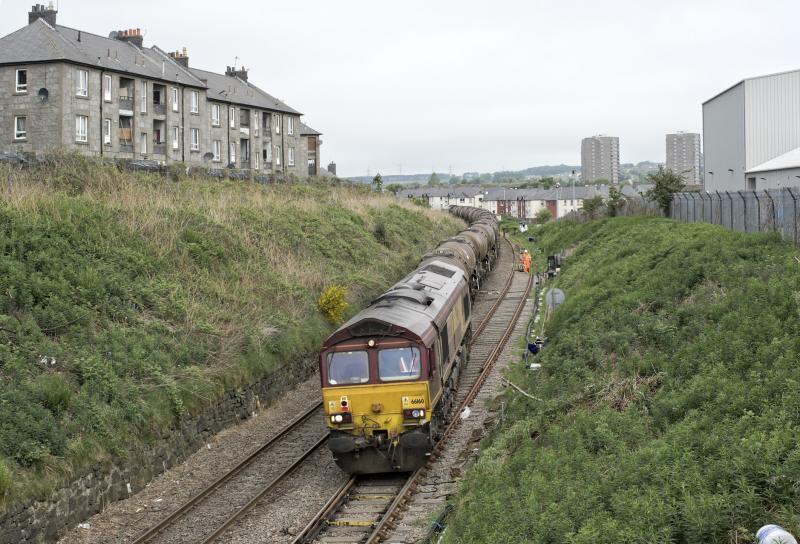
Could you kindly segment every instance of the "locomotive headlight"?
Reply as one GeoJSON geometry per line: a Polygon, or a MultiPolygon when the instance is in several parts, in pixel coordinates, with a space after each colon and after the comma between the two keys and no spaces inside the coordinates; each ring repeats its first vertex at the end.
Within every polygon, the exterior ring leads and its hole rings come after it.
{"type": "Polygon", "coordinates": [[[337,423],[342,423],[343,419],[343,416],[340,414],[336,414],[338,415],[333,416],[334,422],[337,423]]]}
{"type": "Polygon", "coordinates": [[[412,417],[415,418],[419,418],[421,414],[420,411],[421,410],[413,410],[412,413],[412,417]]]}

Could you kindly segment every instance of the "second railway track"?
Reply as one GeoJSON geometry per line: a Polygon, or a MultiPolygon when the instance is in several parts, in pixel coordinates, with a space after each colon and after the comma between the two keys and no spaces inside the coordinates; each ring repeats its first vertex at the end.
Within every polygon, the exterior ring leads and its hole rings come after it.
{"type": "MultiPolygon", "coordinates": [[[[353,544],[380,542],[394,525],[394,520],[415,490],[416,482],[427,471],[425,466],[410,475],[353,476],[340,487],[294,540],[293,544],[316,542],[327,544],[353,544]]],[[[473,336],[468,362],[462,372],[457,398],[458,413],[468,406],[479,390],[494,362],[500,355],[522,312],[533,282],[533,275],[515,273],[515,252],[510,245],[502,244],[497,267],[484,286],[480,300],[475,303],[474,317],[479,323],[473,336]]],[[[438,456],[460,419],[457,414],[431,455],[431,461],[438,456]]]]}

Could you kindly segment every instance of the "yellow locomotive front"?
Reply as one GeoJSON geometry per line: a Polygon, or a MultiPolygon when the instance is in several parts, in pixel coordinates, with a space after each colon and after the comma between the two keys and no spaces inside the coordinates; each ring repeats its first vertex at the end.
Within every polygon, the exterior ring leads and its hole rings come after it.
{"type": "Polygon", "coordinates": [[[323,400],[327,424],[331,432],[329,446],[341,468],[350,473],[366,473],[414,470],[424,462],[433,445],[430,429],[432,401],[432,393],[428,379],[431,374],[427,346],[397,337],[347,341],[322,352],[320,362],[323,400]]]}

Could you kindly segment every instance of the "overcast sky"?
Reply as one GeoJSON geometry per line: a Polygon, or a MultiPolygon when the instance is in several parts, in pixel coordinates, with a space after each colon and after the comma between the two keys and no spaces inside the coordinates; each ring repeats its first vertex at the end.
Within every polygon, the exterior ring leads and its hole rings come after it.
{"type": "MultiPolygon", "coordinates": [[[[800,67],[800,3],[796,0],[753,1],[747,0],[606,0],[601,2],[569,0],[406,0],[399,2],[360,0],[244,1],[209,2],[181,0],[60,0],[58,23],[107,36],[110,30],[139,27],[146,31],[145,44],[171,50],[187,46],[193,67],[222,71],[236,59],[250,70],[251,81],[305,114],[305,122],[323,133],[322,162],[337,161],[340,176],[391,173],[488,171],[559,163],[580,164],[580,138],[599,133],[620,136],[621,162],[664,161],[664,134],[677,130],[702,131],[701,102],[745,77],[800,67]]],[[[32,0],[0,0],[0,36],[25,25],[32,0]]]]}

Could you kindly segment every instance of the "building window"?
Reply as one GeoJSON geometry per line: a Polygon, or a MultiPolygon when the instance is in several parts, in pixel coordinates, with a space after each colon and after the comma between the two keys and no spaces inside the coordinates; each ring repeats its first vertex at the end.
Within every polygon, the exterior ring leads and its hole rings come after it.
{"type": "Polygon", "coordinates": [[[179,127],[177,126],[173,126],[172,129],[172,146],[173,150],[179,150],[180,134],[179,127]]]}
{"type": "Polygon", "coordinates": [[[174,112],[178,112],[179,110],[179,93],[177,88],[173,87],[172,89],[171,87],[172,107],[172,111],[174,112]]]}
{"type": "Polygon", "coordinates": [[[221,108],[219,104],[212,104],[211,110],[212,126],[220,126],[221,108]]]}
{"type": "Polygon", "coordinates": [[[15,92],[19,93],[23,93],[27,92],[27,70],[16,70],[15,83],[15,92]]]}
{"type": "Polygon", "coordinates": [[[282,165],[281,164],[281,147],[276,145],[274,150],[275,164],[278,166],[282,165]]]}
{"type": "Polygon", "coordinates": [[[265,149],[264,152],[264,158],[265,162],[270,163],[272,162],[272,147],[268,145],[265,149]]]}
{"type": "Polygon", "coordinates": [[[294,120],[292,117],[288,117],[287,122],[287,131],[289,135],[294,135],[294,120]]]}
{"type": "Polygon", "coordinates": [[[27,140],[27,116],[18,116],[14,118],[14,124],[15,128],[14,137],[15,140],[27,140]]]}
{"type": "Polygon", "coordinates": [[[147,133],[143,132],[140,135],[140,153],[142,154],[146,154],[147,152],[147,144],[148,140],[147,133]]]}
{"type": "Polygon", "coordinates": [[[112,124],[111,119],[104,119],[104,123],[103,140],[105,145],[111,145],[111,132],[112,124]]]}
{"type": "Polygon", "coordinates": [[[76,95],[84,97],[88,97],[88,71],[84,70],[76,70],[76,95]]]}
{"type": "Polygon", "coordinates": [[[236,147],[235,143],[231,142],[230,144],[229,151],[229,162],[230,164],[234,164],[236,160],[236,147]]]}
{"type": "Polygon", "coordinates": [[[274,120],[275,132],[276,134],[280,134],[280,116],[277,114],[274,115],[274,120]]]}
{"type": "Polygon", "coordinates": [[[199,113],[199,95],[198,91],[192,91],[191,94],[191,107],[190,112],[195,114],[199,113]]]}
{"type": "Polygon", "coordinates": [[[231,106],[230,108],[229,106],[229,118],[230,128],[235,128],[235,108],[231,106]]]}
{"type": "Polygon", "coordinates": [[[191,148],[189,148],[193,151],[198,151],[199,149],[199,129],[193,128],[191,130],[191,148]]]}
{"type": "Polygon", "coordinates": [[[295,164],[295,150],[293,147],[289,147],[288,150],[288,158],[287,160],[288,166],[294,166],[295,164]]]}
{"type": "Polygon", "coordinates": [[[254,136],[257,137],[259,136],[259,116],[257,112],[255,112],[253,120],[253,124],[254,136]]]}
{"type": "Polygon", "coordinates": [[[105,102],[111,102],[112,98],[112,75],[104,75],[103,82],[104,80],[104,86],[103,93],[105,102]]]}
{"type": "Polygon", "coordinates": [[[260,168],[259,161],[259,155],[258,153],[254,153],[253,156],[253,161],[254,169],[258,170],[260,168]]]}
{"type": "Polygon", "coordinates": [[[76,141],[79,142],[84,143],[88,142],[88,116],[78,115],[76,118],[76,141]]]}
{"type": "Polygon", "coordinates": [[[142,80],[141,85],[140,109],[141,113],[147,113],[147,82],[142,80]]]}
{"type": "Polygon", "coordinates": [[[220,162],[221,160],[221,141],[219,140],[214,140],[212,145],[213,161],[216,162],[220,162]]]}

